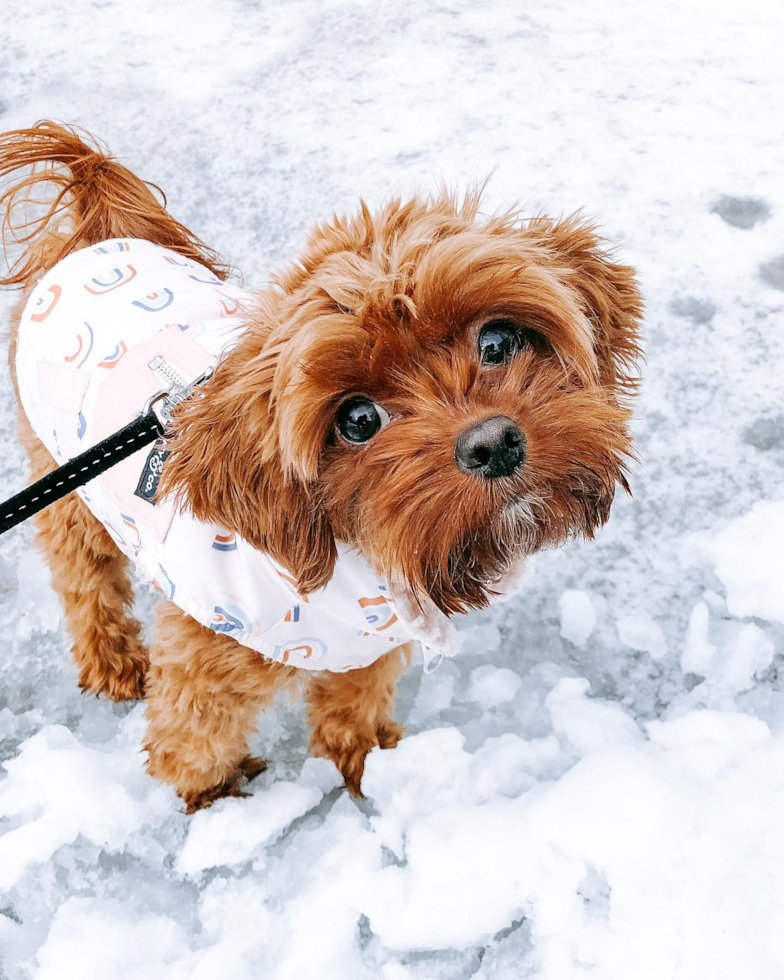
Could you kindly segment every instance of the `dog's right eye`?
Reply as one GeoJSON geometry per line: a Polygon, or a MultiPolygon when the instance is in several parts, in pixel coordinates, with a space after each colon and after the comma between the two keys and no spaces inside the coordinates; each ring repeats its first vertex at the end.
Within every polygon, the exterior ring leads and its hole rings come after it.
{"type": "Polygon", "coordinates": [[[336,420],[338,431],[342,438],[351,443],[358,444],[367,442],[390,421],[390,416],[383,408],[365,397],[357,397],[344,402],[338,410],[336,420]]]}
{"type": "Polygon", "coordinates": [[[482,365],[495,365],[508,363],[520,347],[520,338],[517,328],[511,321],[501,320],[496,320],[485,325],[479,333],[478,347],[482,365]]]}

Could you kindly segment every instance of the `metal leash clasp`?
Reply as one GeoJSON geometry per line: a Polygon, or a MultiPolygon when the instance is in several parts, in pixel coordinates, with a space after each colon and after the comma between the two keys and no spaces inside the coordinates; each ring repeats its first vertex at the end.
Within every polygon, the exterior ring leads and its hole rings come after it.
{"type": "Polygon", "coordinates": [[[145,415],[153,411],[157,404],[161,403],[160,407],[154,412],[164,427],[171,426],[173,409],[193,395],[194,390],[206,382],[214,374],[215,366],[211,365],[188,385],[161,357],[155,357],[149,366],[159,376],[170,382],[169,387],[159,390],[147,399],[141,413],[145,415]]]}

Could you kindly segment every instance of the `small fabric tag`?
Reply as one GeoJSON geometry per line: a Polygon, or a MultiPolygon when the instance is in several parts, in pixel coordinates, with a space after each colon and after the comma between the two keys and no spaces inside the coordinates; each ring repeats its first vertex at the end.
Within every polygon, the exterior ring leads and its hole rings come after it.
{"type": "Polygon", "coordinates": [[[144,466],[134,494],[154,506],[156,502],[156,495],[164,464],[170,452],[165,449],[163,440],[159,440],[154,445],[148,456],[144,466]]]}

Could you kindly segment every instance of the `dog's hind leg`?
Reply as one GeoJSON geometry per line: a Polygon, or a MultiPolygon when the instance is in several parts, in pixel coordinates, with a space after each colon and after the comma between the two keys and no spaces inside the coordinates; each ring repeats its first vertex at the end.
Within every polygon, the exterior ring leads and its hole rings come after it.
{"type": "MultiPolygon", "coordinates": [[[[62,600],[67,624],[73,640],[73,655],[79,670],[79,685],[84,691],[102,694],[115,701],[142,698],[149,657],[140,637],[141,624],[129,614],[134,592],[128,573],[128,560],[118,549],[103,526],[75,494],[71,494],[38,513],[36,519],[36,545],[42,550],[51,572],[51,584],[62,600]]],[[[55,461],[34,433],[20,412],[19,430],[30,461],[33,480],[37,480],[55,468],[55,461]]]]}
{"type": "Polygon", "coordinates": [[[233,639],[202,626],[170,602],[161,602],[156,611],[156,624],[146,696],[148,725],[145,743],[149,756],[147,768],[150,774],[173,785],[190,813],[209,805],[220,797],[243,795],[239,783],[262,772],[266,763],[249,755],[248,736],[254,731],[259,710],[270,703],[279,690],[296,684],[297,670],[267,659],[233,639]]]}
{"type": "Polygon", "coordinates": [[[309,703],[309,720],[312,726],[311,751],[313,755],[326,757],[333,761],[346,780],[346,786],[353,795],[362,796],[360,786],[367,753],[375,747],[394,748],[404,732],[404,728],[393,720],[397,678],[411,658],[408,646],[402,646],[381,657],[368,667],[340,673],[323,672],[313,677],[305,694],[309,703]]]}

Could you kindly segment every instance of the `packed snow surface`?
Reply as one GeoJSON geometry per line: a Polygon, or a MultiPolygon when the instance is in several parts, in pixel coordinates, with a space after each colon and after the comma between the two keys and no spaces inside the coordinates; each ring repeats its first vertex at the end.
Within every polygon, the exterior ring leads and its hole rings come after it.
{"type": "MultiPolygon", "coordinates": [[[[348,798],[331,763],[307,759],[302,708],[283,700],[261,717],[253,749],[271,761],[247,800],[230,799],[187,819],[172,791],[143,773],[143,706],[116,705],[79,695],[58,605],[25,526],[0,542],[0,980],[464,980],[724,980],[781,980],[784,972],[784,154],[780,120],[784,7],[780,2],[605,0],[477,3],[208,0],[4,0],[0,25],[0,129],[54,116],[99,134],[130,168],[167,189],[170,210],[241,270],[250,288],[295,254],[311,224],[357,203],[492,175],[487,210],[520,201],[530,213],[586,210],[639,269],[647,304],[644,383],[634,422],[640,459],[631,474],[634,499],[617,498],[610,523],[593,542],[542,555],[519,597],[458,622],[464,650],[429,675],[415,665],[402,683],[398,712],[410,734],[395,750],[370,754],[360,803],[348,798]]],[[[10,496],[25,480],[8,378],[0,384],[1,494],[10,496]]]]}

